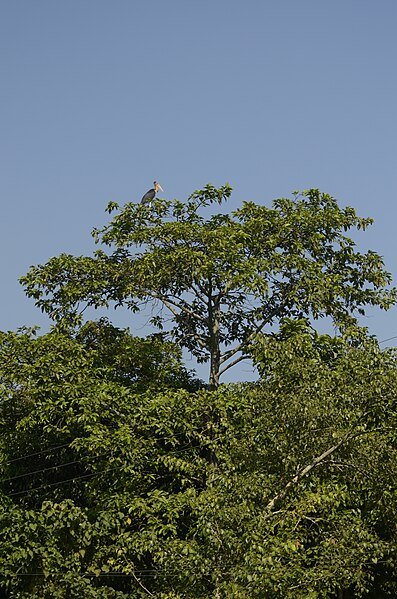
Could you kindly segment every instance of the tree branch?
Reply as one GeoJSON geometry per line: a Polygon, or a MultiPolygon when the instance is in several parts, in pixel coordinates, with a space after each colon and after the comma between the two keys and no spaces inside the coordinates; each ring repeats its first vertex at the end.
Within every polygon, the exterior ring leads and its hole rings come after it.
{"type": "Polygon", "coordinates": [[[198,283],[196,284],[192,283],[191,287],[192,287],[194,293],[203,304],[206,304],[208,300],[208,297],[202,289],[198,283]]]}
{"type": "Polygon", "coordinates": [[[315,467],[324,462],[327,457],[331,455],[346,443],[362,435],[392,430],[391,426],[384,428],[377,428],[365,431],[360,431],[356,433],[351,432],[344,436],[338,443],[324,451],[321,455],[314,458],[312,462],[299,470],[295,476],[284,486],[282,490],[271,499],[266,506],[265,510],[269,513],[273,512],[274,507],[288,494],[289,490],[293,487],[303,478],[312,471],[315,467]]]}
{"type": "Polygon", "coordinates": [[[183,302],[177,302],[173,300],[168,296],[163,296],[162,294],[154,293],[153,292],[152,297],[159,300],[164,303],[169,310],[176,316],[179,314],[171,309],[170,306],[171,305],[175,307],[196,319],[204,323],[204,318],[200,315],[187,307],[183,302]]]}
{"type": "Polygon", "coordinates": [[[243,354],[225,366],[224,368],[220,369],[219,373],[219,377],[220,376],[230,368],[232,367],[241,361],[245,360],[246,359],[250,356],[243,354]]]}
{"type": "Polygon", "coordinates": [[[132,572],[132,575],[135,580],[138,584],[146,593],[152,597],[154,597],[153,593],[150,592],[143,584],[135,574],[136,573],[132,572]]]}
{"type": "Polygon", "coordinates": [[[256,335],[262,331],[266,324],[269,324],[274,317],[280,314],[280,313],[286,306],[288,301],[283,301],[282,303],[271,311],[266,316],[246,338],[245,340],[240,343],[234,348],[222,354],[220,362],[222,364],[229,359],[234,355],[240,351],[249,344],[249,343],[256,335]]]}
{"type": "Polygon", "coordinates": [[[260,333],[268,322],[268,319],[262,321],[250,335],[248,335],[246,339],[240,343],[234,348],[223,353],[221,357],[220,362],[222,364],[228,360],[233,356],[240,351],[245,347],[246,347],[250,340],[251,340],[259,333],[260,333]]]}
{"type": "MultiPolygon", "coordinates": [[[[173,302],[169,302],[167,299],[156,296],[170,311],[175,317],[179,316],[178,312],[175,310],[173,302]]],[[[189,335],[193,337],[203,349],[208,349],[207,345],[198,334],[194,332],[190,332],[189,335]]]]}
{"type": "Polygon", "coordinates": [[[327,457],[336,451],[341,445],[347,441],[347,438],[345,437],[336,444],[322,453],[321,455],[313,459],[311,463],[303,468],[301,468],[295,476],[286,484],[282,490],[273,497],[266,507],[266,511],[272,512],[275,506],[286,496],[290,489],[294,486],[314,468],[323,461],[327,457]]]}

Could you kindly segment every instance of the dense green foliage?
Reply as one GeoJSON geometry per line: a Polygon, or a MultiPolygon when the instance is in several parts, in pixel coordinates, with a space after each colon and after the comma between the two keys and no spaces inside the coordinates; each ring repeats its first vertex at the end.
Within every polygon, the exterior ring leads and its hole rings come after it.
{"type": "MultiPolygon", "coordinates": [[[[260,383],[221,387],[218,391],[190,390],[175,386],[175,378],[189,379],[176,360],[171,385],[159,388],[114,376],[114,364],[108,360],[105,341],[92,344],[94,325],[90,325],[90,344],[58,332],[34,339],[27,334],[3,334],[1,349],[1,478],[0,588],[6,589],[5,597],[138,597],[151,596],[172,598],[213,597],[335,597],[338,589],[353,589],[356,597],[393,597],[397,591],[395,582],[397,496],[394,483],[397,468],[396,443],[397,372],[394,353],[380,352],[372,342],[356,348],[287,323],[278,339],[257,341],[256,358],[265,375],[260,383]],[[217,467],[206,458],[211,448],[217,452],[217,467]]],[[[106,338],[113,338],[108,324],[106,338]]]]}
{"type": "Polygon", "coordinates": [[[352,208],[340,209],[333,198],[316,190],[274,202],[272,209],[248,202],[233,213],[202,216],[209,207],[230,197],[230,186],[215,189],[211,185],[195,193],[185,203],[157,199],[150,205],[125,205],[104,229],[93,233],[110,251],[100,250],[91,257],[60,256],[30,270],[23,280],[28,294],[57,322],[50,333],[40,336],[28,330],[0,334],[0,599],[122,599],[152,597],[160,599],[379,599],[397,597],[397,494],[394,482],[397,472],[397,365],[394,351],[383,351],[358,327],[356,318],[369,304],[388,309],[395,301],[397,291],[386,288],[391,280],[376,252],[359,253],[344,232],[352,228],[365,228],[371,220],[358,218],[352,208]],[[135,312],[149,301],[166,308],[173,321],[172,331],[166,330],[166,315],[161,311],[152,318],[161,332],[143,340],[105,321],[81,323],[85,306],[125,305],[135,312]],[[220,375],[249,354],[261,375],[257,383],[219,384],[220,375]],[[181,362],[181,347],[189,349],[200,361],[210,360],[209,386],[195,379],[181,362]],[[336,338],[317,334],[307,322],[328,315],[339,333],[336,338]]]}

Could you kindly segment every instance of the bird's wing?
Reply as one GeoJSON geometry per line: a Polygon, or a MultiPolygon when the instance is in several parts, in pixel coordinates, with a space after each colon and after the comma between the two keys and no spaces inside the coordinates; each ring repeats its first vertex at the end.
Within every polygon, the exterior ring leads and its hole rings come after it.
{"type": "Polygon", "coordinates": [[[151,201],[155,196],[155,190],[153,189],[151,189],[143,196],[141,200],[141,204],[144,203],[151,201]]]}

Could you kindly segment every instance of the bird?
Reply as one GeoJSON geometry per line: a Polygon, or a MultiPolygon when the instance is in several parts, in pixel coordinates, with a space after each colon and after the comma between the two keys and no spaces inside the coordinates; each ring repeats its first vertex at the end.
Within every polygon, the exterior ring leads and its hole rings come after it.
{"type": "Polygon", "coordinates": [[[146,192],[144,196],[142,198],[140,203],[142,204],[149,203],[155,198],[155,196],[159,189],[162,191],[164,191],[160,184],[156,181],[154,181],[154,188],[153,188],[146,192]]]}

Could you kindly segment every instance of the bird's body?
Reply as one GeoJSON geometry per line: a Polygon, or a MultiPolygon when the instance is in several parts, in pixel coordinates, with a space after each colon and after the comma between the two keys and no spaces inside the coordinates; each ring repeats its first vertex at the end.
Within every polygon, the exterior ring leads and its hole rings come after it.
{"type": "Polygon", "coordinates": [[[156,194],[159,189],[163,192],[163,190],[160,184],[156,181],[154,181],[154,188],[151,189],[147,192],[145,194],[142,198],[140,203],[142,204],[149,203],[154,199],[156,194]]]}

